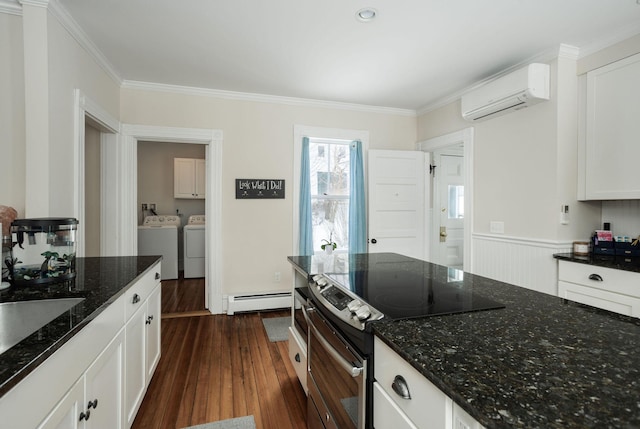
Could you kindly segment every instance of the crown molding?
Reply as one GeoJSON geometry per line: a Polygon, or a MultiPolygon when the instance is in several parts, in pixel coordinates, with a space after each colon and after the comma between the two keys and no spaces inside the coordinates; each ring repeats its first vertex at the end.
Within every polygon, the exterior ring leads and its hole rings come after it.
{"type": "Polygon", "coordinates": [[[122,83],[122,79],[114,66],[113,66],[69,13],[57,0],[48,0],[49,8],[50,12],[57,20],[78,43],[96,62],[115,83],[120,86],[122,83]]]}
{"type": "Polygon", "coordinates": [[[16,0],[0,0],[0,13],[8,14],[13,15],[17,15],[22,16],[22,7],[20,3],[16,0]]]}
{"type": "Polygon", "coordinates": [[[49,0],[19,0],[19,1],[22,5],[26,5],[40,7],[47,8],[49,5],[49,0]]]}
{"type": "Polygon", "coordinates": [[[346,110],[373,113],[389,114],[394,115],[416,117],[416,110],[364,105],[309,99],[240,92],[194,87],[147,82],[124,80],[121,86],[124,89],[140,90],[170,93],[184,95],[191,95],[232,100],[271,103],[298,106],[346,110]]]}
{"type": "Polygon", "coordinates": [[[579,59],[590,55],[594,53],[607,48],[625,40],[640,34],[640,29],[637,23],[621,27],[614,33],[609,36],[589,45],[580,48],[579,59]]]}

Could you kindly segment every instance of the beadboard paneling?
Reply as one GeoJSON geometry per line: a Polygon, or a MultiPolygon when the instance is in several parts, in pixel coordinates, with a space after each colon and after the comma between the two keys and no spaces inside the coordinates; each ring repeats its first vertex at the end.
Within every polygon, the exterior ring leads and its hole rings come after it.
{"type": "Polygon", "coordinates": [[[572,242],[556,242],[545,240],[535,240],[523,238],[499,236],[484,234],[472,234],[473,258],[472,273],[557,296],[557,262],[553,257],[553,253],[568,252],[572,250],[572,242]]]}

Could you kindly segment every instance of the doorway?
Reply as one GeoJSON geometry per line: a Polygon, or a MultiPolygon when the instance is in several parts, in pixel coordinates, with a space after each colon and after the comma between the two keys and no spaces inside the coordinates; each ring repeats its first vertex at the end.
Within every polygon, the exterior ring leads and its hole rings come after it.
{"type": "MultiPolygon", "coordinates": [[[[137,144],[137,224],[142,225],[147,216],[175,217],[180,221],[177,230],[177,254],[172,254],[170,260],[163,258],[163,272],[165,263],[173,264],[178,268],[170,271],[175,273],[176,278],[162,279],[162,317],[177,317],[186,313],[202,312],[206,310],[205,290],[206,274],[203,269],[195,275],[192,270],[186,273],[184,243],[185,227],[193,217],[201,218],[205,217],[206,196],[188,198],[182,195],[177,195],[175,189],[175,159],[182,161],[190,161],[193,166],[198,162],[206,166],[206,146],[202,144],[178,143],[167,141],[146,141],[140,140],[137,144]]],[[[206,234],[206,225],[198,230],[203,252],[206,234]]],[[[195,174],[195,169],[190,169],[187,173],[195,174]]]]}
{"type": "Polygon", "coordinates": [[[449,266],[472,272],[471,238],[473,219],[473,127],[420,142],[417,144],[418,150],[431,153],[432,159],[431,178],[429,188],[432,198],[426,224],[430,232],[427,245],[430,250],[430,261],[437,264],[449,266]]]}

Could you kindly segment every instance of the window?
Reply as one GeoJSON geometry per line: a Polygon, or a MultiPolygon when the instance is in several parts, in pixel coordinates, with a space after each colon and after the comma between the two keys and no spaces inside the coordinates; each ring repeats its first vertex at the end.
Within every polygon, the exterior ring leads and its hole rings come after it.
{"type": "Polygon", "coordinates": [[[369,132],[364,130],[353,130],[295,125],[294,130],[294,165],[295,189],[293,193],[294,201],[294,248],[298,255],[311,255],[322,252],[321,246],[330,240],[336,243],[338,252],[362,253],[367,251],[366,225],[365,176],[364,154],[368,146],[369,132]]]}
{"type": "Polygon", "coordinates": [[[309,153],[311,196],[313,248],[317,251],[321,248],[320,246],[330,240],[337,244],[337,251],[346,251],[348,247],[349,230],[350,158],[349,146],[352,141],[333,139],[322,139],[309,137],[309,153]]]}

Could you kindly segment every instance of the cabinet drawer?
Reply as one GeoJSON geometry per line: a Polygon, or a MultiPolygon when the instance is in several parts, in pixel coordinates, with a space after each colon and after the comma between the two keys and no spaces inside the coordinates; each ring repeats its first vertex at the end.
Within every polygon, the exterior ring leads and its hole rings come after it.
{"type": "Polygon", "coordinates": [[[376,337],[374,341],[374,377],[384,391],[407,416],[413,422],[420,428],[429,422],[430,427],[439,428],[452,427],[452,400],[397,354],[388,346],[376,337]],[[407,384],[411,399],[404,399],[391,388],[397,375],[403,377],[407,384]]]}
{"type": "Polygon", "coordinates": [[[307,387],[307,359],[306,346],[302,344],[297,335],[294,333],[293,328],[289,327],[288,338],[288,347],[289,357],[292,364],[303,388],[306,394],[308,392],[307,387]]]}
{"type": "Polygon", "coordinates": [[[626,295],[640,299],[640,274],[632,272],[564,261],[559,261],[559,280],[589,287],[626,295]]]}
{"type": "Polygon", "coordinates": [[[373,426],[377,429],[391,428],[398,429],[418,429],[409,419],[406,415],[388,395],[377,381],[373,383],[373,426]]]}
{"type": "Polygon", "coordinates": [[[633,317],[640,317],[640,299],[600,289],[562,281],[558,281],[559,297],[584,304],[633,317]]]}
{"type": "Polygon", "coordinates": [[[150,271],[145,274],[137,283],[125,292],[125,315],[126,321],[130,319],[132,315],[136,312],[151,294],[155,287],[160,283],[161,263],[159,263],[152,267],[150,271]]]}

